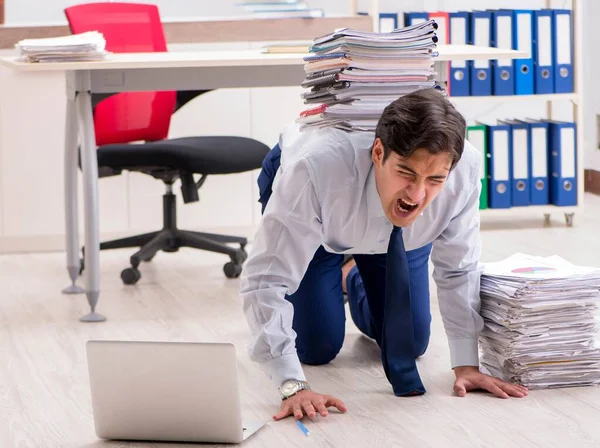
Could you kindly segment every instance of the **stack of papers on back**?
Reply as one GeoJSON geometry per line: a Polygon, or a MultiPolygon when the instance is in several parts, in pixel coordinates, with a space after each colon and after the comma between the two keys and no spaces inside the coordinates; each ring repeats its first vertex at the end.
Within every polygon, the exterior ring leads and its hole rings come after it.
{"type": "Polygon", "coordinates": [[[600,269],[596,268],[576,266],[558,256],[538,257],[518,253],[501,262],[486,264],[481,281],[481,313],[486,323],[479,340],[482,350],[482,363],[494,376],[532,388],[545,388],[593,385],[600,383],[600,351],[596,345],[598,303],[600,299],[600,269]]]}
{"type": "Polygon", "coordinates": [[[93,31],[84,33],[53,38],[27,39],[19,41],[14,47],[19,51],[20,59],[26,62],[63,62],[84,61],[103,60],[106,54],[106,43],[104,37],[100,32],[93,31]]]}
{"type": "Polygon", "coordinates": [[[426,22],[384,33],[363,32],[349,29],[343,29],[315,39],[310,49],[311,55],[304,58],[306,77],[301,86],[310,90],[302,94],[305,104],[315,105],[300,115],[297,121],[301,129],[330,126],[343,129],[373,131],[384,108],[400,97],[420,89],[435,87],[434,57],[438,56],[436,49],[437,37],[435,31],[438,25],[431,20],[426,22]]]}

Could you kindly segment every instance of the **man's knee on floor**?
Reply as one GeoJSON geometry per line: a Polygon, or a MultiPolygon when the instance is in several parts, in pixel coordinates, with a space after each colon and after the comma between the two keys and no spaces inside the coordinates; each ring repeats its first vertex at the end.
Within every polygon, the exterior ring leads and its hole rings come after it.
{"type": "Polygon", "coordinates": [[[322,365],[331,362],[337,355],[341,349],[342,343],[340,342],[339,344],[323,343],[314,344],[307,347],[298,349],[298,355],[301,363],[308,365],[322,365]]]}

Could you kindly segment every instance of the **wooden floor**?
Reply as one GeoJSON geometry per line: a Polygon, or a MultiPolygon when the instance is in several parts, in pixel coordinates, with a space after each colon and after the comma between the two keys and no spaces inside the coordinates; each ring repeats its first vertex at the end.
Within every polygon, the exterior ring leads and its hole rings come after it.
{"type": "MultiPolygon", "coordinates": [[[[102,252],[102,292],[98,309],[109,318],[102,324],[81,324],[77,318],[88,310],[83,296],[64,296],[59,291],[68,283],[63,254],[0,255],[0,447],[41,447],[170,446],[174,445],[109,443],[98,440],[94,432],[84,342],[93,338],[134,340],[227,341],[237,344],[244,417],[270,420],[278,405],[276,390],[258,366],[248,360],[245,344],[249,334],[237,293],[239,282],[223,278],[222,257],[190,250],[174,254],[161,254],[143,268],[143,277],[135,288],[122,285],[118,274],[127,264],[129,251],[102,252]]],[[[434,321],[431,345],[418,365],[428,393],[418,398],[394,398],[382,370],[375,344],[361,336],[348,317],[346,341],[341,354],[328,366],[305,368],[314,389],[341,397],[348,407],[348,414],[333,414],[316,422],[305,422],[312,434],[307,439],[291,419],[270,423],[242,445],[250,447],[312,446],[333,447],[568,447],[600,447],[600,387],[534,391],[526,398],[503,400],[478,392],[461,399],[452,395],[453,374],[449,369],[449,354],[433,288],[432,291],[434,321]]],[[[585,214],[575,216],[575,227],[566,228],[563,215],[555,215],[552,227],[542,228],[543,218],[483,224],[484,261],[498,260],[518,251],[540,255],[558,254],[576,263],[600,266],[600,197],[588,196],[585,214]]]]}

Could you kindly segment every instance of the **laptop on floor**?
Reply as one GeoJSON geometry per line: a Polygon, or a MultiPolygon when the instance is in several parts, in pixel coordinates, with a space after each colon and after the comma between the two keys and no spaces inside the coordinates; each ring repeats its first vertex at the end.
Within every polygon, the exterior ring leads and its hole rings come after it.
{"type": "Polygon", "coordinates": [[[240,443],[255,433],[264,425],[265,421],[243,422],[238,384],[236,351],[233,344],[225,343],[147,342],[106,341],[92,340],[86,346],[93,412],[96,435],[102,439],[175,442],[240,443]]]}

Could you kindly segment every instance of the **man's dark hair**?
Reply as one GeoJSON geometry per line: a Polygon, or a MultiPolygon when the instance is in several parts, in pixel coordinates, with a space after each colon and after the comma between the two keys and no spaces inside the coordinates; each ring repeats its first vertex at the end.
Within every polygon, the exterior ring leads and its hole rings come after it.
{"type": "Polygon", "coordinates": [[[410,156],[415,150],[422,148],[433,154],[448,153],[452,155],[452,169],[462,156],[466,131],[466,123],[464,118],[441,92],[432,88],[428,88],[415,91],[399,98],[385,108],[377,125],[374,138],[380,138],[384,149],[384,161],[394,152],[405,158],[410,156]]]}

